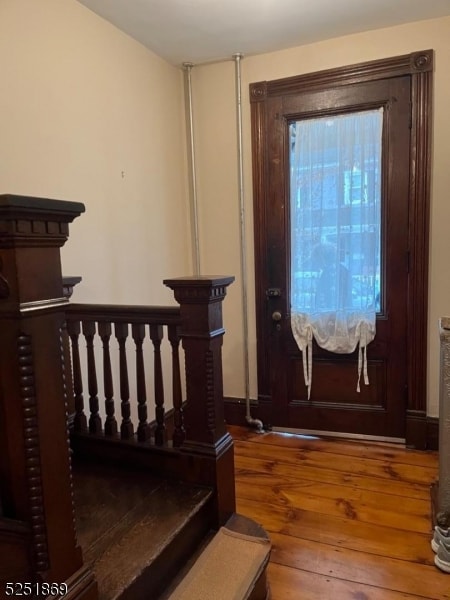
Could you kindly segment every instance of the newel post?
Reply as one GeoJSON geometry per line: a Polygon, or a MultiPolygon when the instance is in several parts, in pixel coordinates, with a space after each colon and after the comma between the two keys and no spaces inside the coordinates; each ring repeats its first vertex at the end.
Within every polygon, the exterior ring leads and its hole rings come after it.
{"type": "Polygon", "coordinates": [[[175,299],[179,302],[182,321],[181,332],[182,342],[185,354],[187,404],[184,412],[185,420],[186,438],[181,448],[186,464],[187,471],[192,481],[216,487],[217,493],[217,525],[223,524],[235,509],[234,455],[232,439],[226,428],[224,417],[222,365],[223,322],[222,317],[222,303],[226,293],[226,288],[234,281],[234,277],[187,277],[167,280],[163,282],[174,291],[175,299]]]}
{"type": "Polygon", "coordinates": [[[73,589],[93,590],[95,586],[89,574],[82,569],[82,555],[76,539],[67,419],[67,394],[64,362],[62,358],[62,336],[67,300],[64,296],[61,271],[60,249],[68,238],[68,224],[85,210],[81,203],[0,194],[0,490],[4,516],[28,523],[31,536],[31,563],[29,567],[35,581],[59,582],[70,581],[73,589]]]}

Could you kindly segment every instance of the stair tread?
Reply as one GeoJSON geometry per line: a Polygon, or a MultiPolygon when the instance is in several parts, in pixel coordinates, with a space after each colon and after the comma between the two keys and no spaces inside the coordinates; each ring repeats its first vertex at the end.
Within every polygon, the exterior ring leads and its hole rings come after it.
{"type": "Polygon", "coordinates": [[[160,600],[208,600],[213,597],[218,600],[262,598],[267,598],[267,588],[264,576],[271,550],[271,543],[266,533],[259,525],[243,516],[234,514],[230,519],[214,536],[202,550],[195,560],[179,577],[167,591],[160,600]]]}
{"type": "Polygon", "coordinates": [[[113,600],[152,563],[207,501],[211,496],[211,490],[159,479],[146,474],[93,465],[74,466],[74,496],[76,509],[78,541],[82,547],[85,561],[93,566],[102,599],[113,600]]]}

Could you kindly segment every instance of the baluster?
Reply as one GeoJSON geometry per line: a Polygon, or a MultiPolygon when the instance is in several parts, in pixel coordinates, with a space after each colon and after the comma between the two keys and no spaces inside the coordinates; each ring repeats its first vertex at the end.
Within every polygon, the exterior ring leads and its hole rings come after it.
{"type": "Polygon", "coordinates": [[[164,405],[164,394],[163,379],[160,347],[163,336],[163,327],[159,325],[150,325],[150,335],[154,348],[154,382],[155,404],[156,430],[155,428],[155,444],[159,446],[163,445],[165,441],[165,423],[164,418],[165,414],[164,405]]]}
{"type": "Polygon", "coordinates": [[[132,324],[132,334],[136,347],[136,376],[137,390],[138,414],[139,422],[137,432],[137,437],[138,441],[143,442],[147,441],[150,437],[150,428],[147,421],[148,416],[147,411],[147,400],[146,391],[145,372],[143,352],[143,343],[145,336],[145,325],[141,324],[132,324]]]}
{"type": "Polygon", "coordinates": [[[103,375],[105,399],[105,410],[106,414],[105,425],[105,436],[114,437],[117,435],[118,429],[117,422],[115,416],[115,408],[113,394],[113,383],[109,343],[112,329],[111,327],[111,323],[98,323],[98,333],[102,340],[103,348],[103,375]]]}
{"type": "Polygon", "coordinates": [[[184,423],[182,405],[182,394],[180,368],[179,350],[180,342],[180,327],[172,325],[168,327],[168,336],[172,349],[172,383],[173,397],[174,419],[173,446],[177,447],[181,446],[185,438],[184,423]]]}
{"type": "Polygon", "coordinates": [[[72,321],[68,320],[67,325],[67,330],[70,337],[72,349],[73,390],[74,397],[75,415],[73,425],[75,432],[80,433],[87,432],[87,419],[84,410],[83,385],[82,381],[80,355],[79,350],[79,337],[81,329],[79,321],[72,321]]]}
{"type": "Polygon", "coordinates": [[[115,323],[115,335],[119,345],[119,362],[120,384],[121,408],[122,421],[120,429],[122,439],[131,439],[134,434],[134,428],[130,416],[129,387],[128,372],[126,350],[126,342],[128,335],[128,324],[124,323],[115,323]]]}
{"type": "Polygon", "coordinates": [[[94,321],[87,321],[82,324],[83,333],[86,340],[87,354],[88,384],[90,413],[89,422],[89,431],[93,434],[98,434],[102,433],[102,424],[99,412],[98,390],[94,349],[94,338],[96,331],[96,325],[94,321]]]}

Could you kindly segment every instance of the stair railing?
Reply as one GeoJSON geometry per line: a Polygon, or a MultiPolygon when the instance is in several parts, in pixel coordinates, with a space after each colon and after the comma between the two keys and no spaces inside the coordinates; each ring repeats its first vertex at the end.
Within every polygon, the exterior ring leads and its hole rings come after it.
{"type": "Polygon", "coordinates": [[[235,511],[233,443],[224,422],[221,349],[224,330],[222,325],[222,302],[233,277],[186,277],[164,281],[175,293],[179,307],[166,307],[69,304],[66,311],[67,333],[71,343],[74,415],[73,420],[72,446],[76,455],[89,459],[96,456],[115,464],[136,464],[189,482],[213,487],[218,499],[216,525],[222,524],[235,511]],[[171,398],[167,399],[165,394],[162,352],[164,341],[171,347],[171,398]],[[144,343],[151,342],[153,354],[152,365],[144,356],[144,343]],[[113,380],[113,353],[118,353],[116,385],[113,380]],[[180,340],[184,351],[185,371],[181,369],[180,340]],[[149,422],[149,401],[153,401],[154,419],[149,422]],[[146,384],[149,379],[153,379],[153,390],[149,391],[146,384]],[[99,381],[102,385],[103,396],[99,399],[99,381]],[[186,397],[181,394],[185,381],[186,397]],[[133,423],[133,411],[138,420],[133,423]],[[80,356],[85,345],[85,356],[80,356]],[[157,455],[150,452],[157,448],[157,455]]]}
{"type": "Polygon", "coordinates": [[[183,406],[180,361],[180,311],[178,307],[117,306],[111,305],[69,304],[67,311],[67,329],[71,344],[73,385],[74,389],[74,410],[73,429],[75,433],[90,433],[123,440],[133,440],[143,443],[152,443],[157,446],[171,445],[178,448],[184,440],[183,406]],[[171,369],[172,392],[168,411],[164,385],[163,363],[161,348],[165,340],[170,344],[172,360],[171,369]],[[102,362],[100,378],[103,390],[103,420],[99,413],[98,382],[99,376],[95,350],[95,341],[101,346],[102,362]],[[153,393],[155,418],[153,424],[148,421],[148,392],[147,385],[150,369],[153,382],[153,393]],[[130,399],[130,377],[134,378],[138,424],[132,422],[130,399]],[[118,354],[120,403],[115,401],[114,379],[113,375],[114,353],[118,354]],[[153,349],[153,365],[148,365],[144,355],[144,347],[149,338],[153,349]],[[80,346],[82,338],[86,346],[85,368],[87,387],[83,381],[83,367],[80,355],[80,346]],[[168,413],[173,424],[169,438],[166,425],[168,413]],[[130,364],[131,360],[127,351],[131,344],[134,349],[134,364],[130,364]],[[84,398],[85,390],[89,398],[87,416],[84,398]]]}
{"type": "Polygon", "coordinates": [[[233,277],[178,278],[164,281],[173,291],[179,307],[159,308],[70,305],[64,293],[61,269],[60,248],[68,239],[68,224],[85,210],[81,203],[9,195],[2,195],[0,202],[0,553],[10,553],[17,541],[22,549],[16,571],[36,582],[68,582],[70,600],[96,600],[97,588],[92,572],[84,564],[75,529],[70,447],[67,415],[74,394],[73,453],[96,452],[137,465],[150,466],[190,482],[210,487],[215,497],[215,526],[223,524],[235,508],[233,443],[224,422],[221,349],[223,335],[222,302],[233,277]],[[164,330],[172,349],[173,433],[169,441],[160,352],[164,330]],[[153,346],[155,420],[148,421],[143,344],[148,334],[153,346]],[[132,429],[127,376],[129,368],[125,347],[128,338],[133,339],[136,355],[137,427],[132,429]],[[105,420],[100,416],[94,336],[101,338],[105,397],[105,420]],[[110,360],[110,340],[114,335],[119,347],[120,414],[114,402],[113,375],[110,360]],[[77,352],[81,335],[85,341],[87,357],[87,386],[83,383],[77,352]],[[179,352],[179,339],[184,348],[185,364],[186,398],[180,392],[183,377],[179,352]],[[73,368],[72,374],[66,359],[65,338],[71,337],[73,368]],[[88,391],[88,407],[82,396],[88,391]]]}

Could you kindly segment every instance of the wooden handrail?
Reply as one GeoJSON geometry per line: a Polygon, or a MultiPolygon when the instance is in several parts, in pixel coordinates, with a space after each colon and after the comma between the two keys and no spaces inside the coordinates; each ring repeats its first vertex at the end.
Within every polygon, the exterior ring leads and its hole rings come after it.
{"type": "Polygon", "coordinates": [[[175,306],[171,307],[163,306],[127,305],[101,304],[72,303],[67,306],[66,312],[68,319],[91,320],[99,322],[130,323],[156,325],[181,325],[180,306],[175,306]]]}

